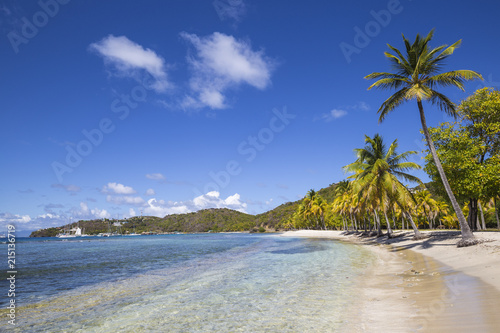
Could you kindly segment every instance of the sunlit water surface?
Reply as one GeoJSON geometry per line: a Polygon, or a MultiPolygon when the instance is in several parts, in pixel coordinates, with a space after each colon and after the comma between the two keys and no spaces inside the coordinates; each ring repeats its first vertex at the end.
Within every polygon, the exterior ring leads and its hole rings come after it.
{"type": "MultiPolygon", "coordinates": [[[[20,240],[16,243],[18,278],[16,282],[17,325],[8,329],[14,332],[273,332],[332,332],[342,327],[348,315],[346,308],[356,297],[355,280],[374,260],[372,253],[356,245],[318,239],[282,238],[275,235],[235,234],[193,234],[178,235],[93,238],[65,241],[54,238],[20,240]]],[[[1,289],[8,290],[3,275],[1,289]]],[[[2,310],[9,300],[2,296],[2,310]]],[[[7,328],[7,322],[3,320],[0,327],[7,328]]],[[[8,270],[2,267],[2,275],[8,270]]]]}

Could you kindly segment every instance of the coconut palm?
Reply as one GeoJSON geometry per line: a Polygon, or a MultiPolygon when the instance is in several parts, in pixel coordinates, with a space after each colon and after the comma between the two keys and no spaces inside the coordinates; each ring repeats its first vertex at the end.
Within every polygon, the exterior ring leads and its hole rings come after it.
{"type": "Polygon", "coordinates": [[[443,221],[445,226],[448,226],[449,228],[453,228],[456,226],[457,222],[456,215],[454,214],[450,215],[447,215],[442,218],[443,221]]]}
{"type": "Polygon", "coordinates": [[[437,213],[440,217],[439,221],[439,225],[442,226],[442,220],[445,216],[449,215],[449,207],[447,203],[443,201],[438,200],[437,202],[436,200],[436,207],[437,213]]]}
{"type": "MultiPolygon", "coordinates": [[[[391,202],[398,203],[401,207],[403,204],[401,198],[408,199],[408,190],[401,182],[398,178],[412,182],[422,183],[418,178],[407,173],[408,170],[421,168],[418,164],[406,161],[411,154],[416,154],[415,150],[398,154],[396,150],[398,146],[397,140],[393,141],[389,148],[386,147],[381,136],[377,134],[372,138],[365,135],[365,147],[360,149],[355,149],[358,158],[355,162],[343,167],[348,172],[356,173],[348,178],[355,178],[353,188],[360,198],[360,202],[364,205],[372,206],[370,210],[374,212],[376,220],[379,221],[377,211],[377,209],[381,209],[386,217],[386,214],[391,202]]],[[[388,225],[388,236],[391,237],[391,230],[388,219],[386,218],[388,225]]],[[[420,236],[418,230],[414,226],[415,236],[420,236]]]]}
{"type": "Polygon", "coordinates": [[[310,206],[311,213],[315,216],[316,220],[320,221],[324,230],[326,230],[325,217],[325,213],[328,208],[328,204],[320,195],[316,195],[310,206]]]}
{"type": "Polygon", "coordinates": [[[348,230],[348,225],[346,219],[347,212],[349,211],[350,200],[350,196],[349,192],[344,192],[346,193],[338,194],[335,198],[332,207],[332,212],[341,215],[344,230],[348,230]]]}
{"type": "Polygon", "coordinates": [[[335,184],[334,193],[335,196],[332,207],[332,212],[336,213],[341,215],[343,223],[344,230],[347,230],[346,214],[347,214],[350,199],[350,187],[351,183],[347,180],[343,180],[335,184]]]}
{"type": "Polygon", "coordinates": [[[432,198],[431,194],[427,189],[417,191],[414,195],[417,202],[417,208],[421,209],[423,214],[426,218],[430,229],[434,228],[433,223],[433,218],[435,218],[437,205],[436,201],[432,198]]]}
{"type": "Polygon", "coordinates": [[[420,115],[423,132],[444,186],[459,220],[463,239],[457,245],[462,246],[472,245],[478,243],[468,225],[457,201],[451,189],[428,131],[422,102],[427,101],[438,106],[444,112],[452,116],[457,116],[456,105],[443,94],[434,89],[439,86],[445,87],[450,86],[464,90],[464,81],[475,79],[482,79],[481,75],[471,70],[456,70],[439,74],[444,62],[461,44],[461,39],[450,46],[442,45],[432,49],[428,45],[433,36],[434,29],[423,39],[418,33],[413,45],[403,36],[406,52],[406,57],[395,47],[388,45],[389,49],[395,53],[385,52],[385,56],[390,60],[395,73],[381,72],[375,72],[366,76],[367,79],[377,79],[377,81],[368,88],[396,89],[397,91],[385,101],[382,104],[378,111],[380,115],[379,122],[383,121],[386,116],[397,107],[407,101],[416,100],[420,115]]]}
{"type": "Polygon", "coordinates": [[[312,189],[307,192],[307,196],[303,199],[302,203],[303,207],[303,211],[302,211],[304,218],[308,221],[309,221],[314,218],[316,225],[316,230],[317,228],[317,220],[315,220],[314,215],[311,209],[318,193],[312,189]]]}

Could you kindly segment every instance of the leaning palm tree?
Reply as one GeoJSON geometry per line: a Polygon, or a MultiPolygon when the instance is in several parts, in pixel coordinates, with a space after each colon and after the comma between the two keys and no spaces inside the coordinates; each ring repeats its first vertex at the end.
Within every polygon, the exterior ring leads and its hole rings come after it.
{"type": "MultiPolygon", "coordinates": [[[[391,203],[399,203],[400,207],[406,204],[401,202],[401,198],[408,199],[408,189],[403,185],[399,179],[412,182],[422,183],[418,178],[406,172],[412,169],[421,169],[418,164],[406,161],[411,154],[416,154],[415,150],[398,154],[396,150],[398,146],[397,140],[393,141],[389,148],[386,147],[381,136],[377,134],[372,138],[365,136],[365,147],[360,149],[355,149],[358,158],[355,162],[343,167],[348,172],[355,172],[350,178],[355,178],[353,189],[358,195],[363,205],[370,205],[378,222],[377,209],[381,209],[386,218],[388,232],[388,236],[391,237],[391,229],[386,215],[391,203]]],[[[414,225],[415,238],[420,238],[421,236],[417,228],[414,225]]]]}
{"type": "Polygon", "coordinates": [[[457,246],[475,245],[477,241],[470,229],[449,184],[428,131],[422,102],[427,101],[438,106],[443,111],[449,115],[457,117],[456,105],[444,95],[434,89],[439,86],[445,87],[450,86],[464,90],[464,81],[475,79],[482,79],[482,75],[470,70],[456,70],[439,74],[444,62],[461,44],[461,39],[450,46],[444,45],[431,49],[428,45],[433,36],[434,29],[422,39],[418,33],[413,45],[403,36],[406,52],[406,57],[396,48],[388,44],[389,49],[395,53],[385,52],[385,56],[390,60],[395,73],[381,72],[375,72],[366,76],[367,79],[377,79],[377,81],[368,88],[396,89],[397,91],[385,101],[382,104],[378,111],[380,115],[379,122],[383,121],[387,114],[403,103],[410,100],[416,99],[420,115],[423,132],[444,186],[459,220],[462,234],[462,239],[457,246]]]}

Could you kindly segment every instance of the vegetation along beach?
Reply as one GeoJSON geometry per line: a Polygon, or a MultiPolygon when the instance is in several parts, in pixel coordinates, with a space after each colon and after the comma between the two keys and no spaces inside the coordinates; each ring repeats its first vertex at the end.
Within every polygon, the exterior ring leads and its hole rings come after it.
{"type": "Polygon", "coordinates": [[[43,0],[32,2],[5,0],[0,6],[2,85],[1,140],[0,249],[0,332],[500,332],[500,161],[499,4],[492,1],[453,3],[403,0],[344,2],[251,1],[245,0],[187,1],[84,1],[43,0]]]}

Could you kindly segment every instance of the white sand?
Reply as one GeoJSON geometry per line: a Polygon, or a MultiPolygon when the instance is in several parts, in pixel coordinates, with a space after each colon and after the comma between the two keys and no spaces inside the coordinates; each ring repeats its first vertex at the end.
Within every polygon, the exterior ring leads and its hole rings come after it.
{"type": "Polygon", "coordinates": [[[494,240],[489,242],[470,247],[457,248],[456,244],[460,238],[460,233],[455,231],[432,231],[430,238],[418,241],[412,241],[413,232],[405,232],[403,236],[389,240],[385,237],[375,238],[361,238],[356,235],[346,235],[341,231],[319,231],[303,230],[286,232],[282,236],[289,237],[327,238],[359,243],[376,253],[377,260],[374,266],[360,280],[360,299],[348,311],[353,314],[346,326],[346,332],[466,332],[474,331],[489,332],[500,332],[500,286],[500,232],[477,232],[475,236],[494,240]]]}

